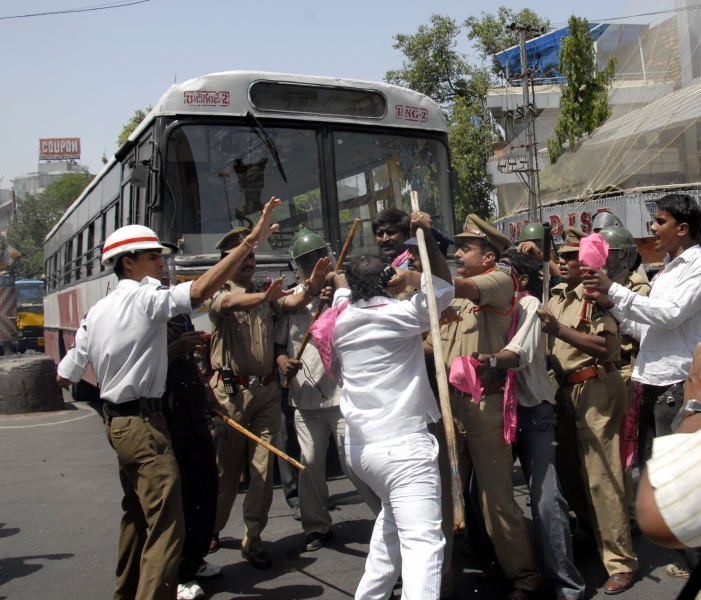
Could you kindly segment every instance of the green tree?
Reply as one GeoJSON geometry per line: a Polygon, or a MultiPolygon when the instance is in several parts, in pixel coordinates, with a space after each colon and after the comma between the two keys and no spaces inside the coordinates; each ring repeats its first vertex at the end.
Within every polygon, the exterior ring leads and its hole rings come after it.
{"type": "Polygon", "coordinates": [[[85,172],[68,174],[47,186],[43,192],[35,196],[31,195],[17,201],[16,209],[8,230],[7,239],[9,244],[22,253],[9,268],[10,273],[17,277],[35,278],[40,276],[44,271],[43,244],[45,236],[56,223],[69,205],[73,202],[94,176],[85,172]]]}
{"type": "Polygon", "coordinates": [[[487,161],[491,153],[491,132],[490,119],[485,117],[485,98],[488,87],[488,75],[485,70],[470,65],[465,56],[456,50],[461,28],[453,19],[439,15],[432,15],[430,25],[421,25],[415,35],[396,34],[394,47],[404,54],[404,63],[401,69],[387,71],[385,78],[388,82],[408,87],[429,96],[444,108],[449,124],[449,136],[453,165],[460,185],[454,198],[456,215],[459,223],[470,211],[489,217],[492,185],[487,169],[487,161]]]}
{"type": "Polygon", "coordinates": [[[136,109],[134,113],[127,123],[123,127],[121,132],[117,140],[118,149],[125,143],[132,132],[143,120],[153,107],[149,106],[145,111],[141,109],[136,109]]]}
{"type": "Polygon", "coordinates": [[[504,6],[500,6],[496,14],[482,13],[480,17],[468,17],[464,22],[467,32],[468,39],[473,42],[476,49],[483,61],[490,62],[492,73],[499,75],[503,72],[501,66],[494,55],[506,49],[519,44],[519,37],[518,28],[526,29],[526,40],[538,36],[550,29],[550,20],[540,18],[536,13],[526,7],[518,12],[504,6]]]}
{"type": "Polygon", "coordinates": [[[560,116],[554,130],[555,138],[548,141],[548,149],[551,163],[555,163],[565,150],[565,146],[574,149],[583,136],[590,133],[607,119],[611,113],[608,103],[608,92],[615,72],[615,60],[611,59],[602,71],[598,71],[594,45],[587,19],[571,16],[568,22],[570,30],[570,36],[563,40],[559,61],[559,68],[566,82],[561,88],[560,116]]]}

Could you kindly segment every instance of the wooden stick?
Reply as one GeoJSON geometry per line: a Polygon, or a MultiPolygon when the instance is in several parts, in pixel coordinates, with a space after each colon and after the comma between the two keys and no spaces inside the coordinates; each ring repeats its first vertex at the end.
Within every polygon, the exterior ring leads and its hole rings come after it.
{"type": "Polygon", "coordinates": [[[220,417],[224,422],[238,431],[245,436],[259,444],[274,454],[288,462],[298,469],[301,470],[305,470],[305,467],[297,461],[268,442],[257,436],[234,420],[218,409],[210,406],[210,411],[220,417]]]}
{"type": "MultiPolygon", "coordinates": [[[[436,301],[429,260],[423,229],[417,228],[415,232],[419,250],[427,293],[427,297],[431,327],[431,334],[434,342],[433,349],[436,377],[438,385],[440,407],[447,445],[451,479],[451,487],[454,515],[454,531],[462,530],[465,526],[464,499],[458,465],[456,436],[450,401],[450,397],[441,341],[440,328],[440,318],[436,301]]],[[[416,191],[410,192],[412,211],[419,211],[418,196],[416,191]]]]}
{"type": "MultiPolygon", "coordinates": [[[[335,270],[337,271],[341,269],[346,256],[350,248],[353,239],[361,222],[359,218],[355,218],[351,227],[350,231],[342,248],[335,266],[335,270]]],[[[300,360],[305,348],[308,343],[312,324],[317,320],[324,308],[324,302],[320,301],[310,324],[303,338],[296,355],[296,360],[300,360]]]]}

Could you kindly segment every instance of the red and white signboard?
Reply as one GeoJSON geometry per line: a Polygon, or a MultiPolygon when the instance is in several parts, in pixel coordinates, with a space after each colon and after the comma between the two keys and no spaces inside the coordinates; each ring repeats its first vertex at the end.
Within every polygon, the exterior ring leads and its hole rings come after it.
{"type": "Polygon", "coordinates": [[[423,107],[418,107],[402,105],[395,105],[395,112],[397,120],[402,120],[418,122],[428,122],[428,109],[423,107]]]}
{"type": "Polygon", "coordinates": [[[39,160],[57,160],[80,159],[81,152],[80,147],[80,138],[43,138],[39,140],[39,160]]]}
{"type": "Polygon", "coordinates": [[[230,105],[230,93],[227,91],[210,91],[200,90],[198,91],[184,91],[184,104],[187,106],[218,106],[225,107],[230,105]]]}

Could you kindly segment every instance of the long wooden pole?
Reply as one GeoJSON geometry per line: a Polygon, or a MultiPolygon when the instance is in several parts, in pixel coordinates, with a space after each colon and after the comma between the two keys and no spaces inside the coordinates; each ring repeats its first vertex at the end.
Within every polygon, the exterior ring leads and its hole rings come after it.
{"type": "MultiPolygon", "coordinates": [[[[354,237],[361,222],[359,218],[355,218],[338,258],[334,269],[337,271],[341,269],[354,237]]],[[[295,358],[299,361],[309,340],[312,324],[317,320],[324,308],[324,303],[320,301],[318,305],[309,327],[306,332],[303,338],[295,358]]]]}
{"type": "Polygon", "coordinates": [[[277,456],[283,459],[291,464],[299,470],[304,470],[305,468],[302,464],[297,461],[268,442],[257,436],[220,410],[210,406],[210,411],[217,415],[227,424],[241,433],[245,436],[259,444],[277,456]]]}
{"type": "MultiPolygon", "coordinates": [[[[450,398],[440,333],[440,321],[431,274],[430,264],[423,229],[417,228],[416,235],[426,286],[432,338],[434,342],[433,347],[433,354],[435,362],[435,370],[438,386],[440,407],[445,434],[450,468],[452,500],[454,515],[454,530],[460,530],[465,528],[464,499],[457,457],[457,447],[454,424],[450,402],[450,398]]],[[[418,195],[416,191],[410,192],[412,211],[419,211],[418,195]]]]}

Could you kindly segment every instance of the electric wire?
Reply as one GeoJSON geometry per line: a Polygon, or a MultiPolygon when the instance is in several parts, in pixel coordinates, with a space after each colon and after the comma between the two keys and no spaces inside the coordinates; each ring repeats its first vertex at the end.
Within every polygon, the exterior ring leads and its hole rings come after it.
{"type": "Polygon", "coordinates": [[[124,7],[146,3],[152,0],[127,0],[122,2],[114,2],[107,4],[96,5],[73,9],[66,9],[51,11],[5,16],[0,16],[0,20],[6,20],[63,14],[69,14],[87,12],[105,10],[124,7]]]}

